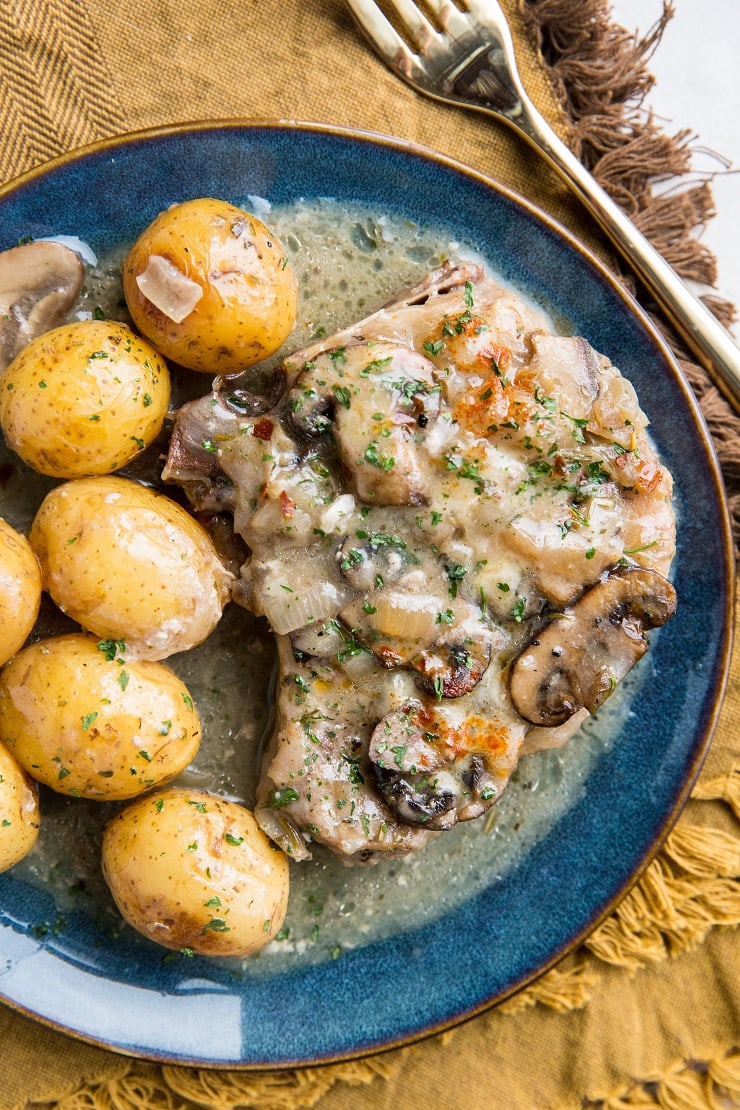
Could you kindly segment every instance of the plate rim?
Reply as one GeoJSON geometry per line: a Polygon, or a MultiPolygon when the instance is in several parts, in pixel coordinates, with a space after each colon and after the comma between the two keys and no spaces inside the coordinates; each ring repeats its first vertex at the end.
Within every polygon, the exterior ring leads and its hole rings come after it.
{"type": "Polygon", "coordinates": [[[238,116],[177,122],[114,134],[74,148],[29,169],[0,185],[0,206],[5,198],[48,174],[84,160],[88,156],[116,151],[141,142],[218,131],[250,132],[268,130],[308,133],[367,143],[423,159],[456,172],[508,200],[566,243],[611,289],[648,336],[665,363],[700,436],[721,517],[721,538],[726,574],[721,649],[715,658],[718,677],[704,733],[691,763],[686,766],[682,787],[646,852],[617,890],[566,943],[536,970],[524,974],[503,992],[447,1019],[371,1047],[359,1047],[338,1053],[281,1062],[234,1061],[188,1058],[161,1050],[144,1052],[81,1032],[2,995],[0,1001],[12,1010],[76,1040],[123,1055],[151,1061],[224,1070],[259,1071],[306,1067],[350,1061],[413,1044],[465,1023],[520,992],[560,962],[603,922],[650,866],[682,812],[712,743],[727,688],[734,637],[734,594],[735,556],[729,505],[716,451],[700,406],[668,342],[642,306],[601,258],[555,217],[520,192],[464,162],[418,142],[375,131],[319,122],[282,118],[238,116]]]}

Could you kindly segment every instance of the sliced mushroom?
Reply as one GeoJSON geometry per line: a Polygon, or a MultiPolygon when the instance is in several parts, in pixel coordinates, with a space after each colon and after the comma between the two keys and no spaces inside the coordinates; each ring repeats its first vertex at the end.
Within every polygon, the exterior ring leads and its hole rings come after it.
{"type": "Polygon", "coordinates": [[[378,342],[354,344],[324,352],[306,364],[288,399],[293,424],[309,436],[320,435],[332,428],[340,458],[352,480],[357,494],[361,500],[377,505],[416,505],[425,503],[427,496],[426,466],[420,456],[426,429],[438,416],[440,405],[439,389],[434,378],[434,368],[429,360],[409,347],[396,343],[378,342]]]}
{"type": "Polygon", "coordinates": [[[75,301],[81,287],[84,275],[84,264],[75,252],[58,242],[40,240],[15,247],[0,253],[0,371],[5,370],[17,354],[33,339],[61,323],[75,301]]]}
{"type": "Polygon", "coordinates": [[[439,709],[433,709],[414,700],[385,715],[372,732],[369,747],[369,756],[381,794],[389,808],[406,824],[445,831],[458,822],[476,818],[498,800],[517,761],[520,739],[495,720],[470,715],[461,720],[455,720],[439,709]]]}
{"type": "Polygon", "coordinates": [[[438,698],[458,698],[470,692],[480,681],[490,663],[494,636],[493,630],[481,620],[479,615],[473,610],[467,618],[453,624],[431,645],[418,654],[410,663],[417,672],[417,684],[424,691],[438,698]]]}
{"type": "MultiPolygon", "coordinates": [[[[441,580],[436,581],[427,569],[422,588],[416,580],[413,588],[404,588],[403,579],[397,585],[368,591],[364,596],[355,598],[339,612],[339,618],[359,641],[387,668],[407,667],[416,672],[416,683],[420,689],[438,699],[462,697],[477,685],[490,663],[496,633],[482,618],[480,609],[460,597],[450,601],[441,580]]],[[[357,573],[365,569],[364,562],[358,562],[357,573]]]]}
{"type": "Polygon", "coordinates": [[[548,395],[557,395],[561,408],[573,418],[588,418],[594,401],[598,395],[602,365],[606,360],[594,350],[583,337],[561,336],[541,332],[532,334],[533,356],[530,369],[535,379],[548,395]]]}
{"type": "Polygon", "coordinates": [[[336,561],[338,570],[353,588],[365,592],[383,589],[397,582],[410,567],[418,564],[419,560],[403,537],[389,531],[368,531],[364,537],[348,536],[337,550],[336,561]]]}
{"type": "Polygon", "coordinates": [[[510,694],[516,711],[526,720],[537,726],[550,727],[560,726],[582,708],[595,713],[648,648],[645,631],[663,625],[676,611],[676,595],[673,585],[656,572],[640,567],[617,569],[585,592],[577,602],[543,628],[512,664],[510,672],[510,694]]]}

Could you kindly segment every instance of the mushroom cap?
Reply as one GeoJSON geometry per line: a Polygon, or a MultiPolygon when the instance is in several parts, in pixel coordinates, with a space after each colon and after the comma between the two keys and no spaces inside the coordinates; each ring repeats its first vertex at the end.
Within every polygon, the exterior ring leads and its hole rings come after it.
{"type": "Polygon", "coordinates": [[[81,287],[84,275],[84,266],[79,256],[67,246],[54,241],[39,240],[20,245],[0,253],[0,371],[4,371],[18,353],[33,339],[59,324],[73,305],[81,287]]]}
{"type": "Polygon", "coordinates": [[[615,569],[582,594],[579,600],[543,628],[515,659],[510,669],[509,686],[514,708],[523,718],[536,726],[555,727],[562,725],[584,706],[591,714],[598,709],[647,649],[646,630],[663,625],[676,611],[676,592],[670,582],[655,571],[640,567],[615,569]]]}

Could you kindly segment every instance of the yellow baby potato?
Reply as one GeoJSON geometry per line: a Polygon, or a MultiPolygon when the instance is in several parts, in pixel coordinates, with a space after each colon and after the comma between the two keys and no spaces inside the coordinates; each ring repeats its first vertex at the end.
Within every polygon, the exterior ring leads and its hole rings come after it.
{"type": "Polygon", "coordinates": [[[29,539],[41,566],[43,584],[57,605],[85,629],[104,639],[125,640],[127,657],[157,660],[191,648],[205,640],[217,625],[228,597],[232,575],[225,569],[206,530],[177,503],[136,482],[113,475],[75,480],[56,487],[45,497],[32,524],[29,539]]]}
{"type": "Polygon", "coordinates": [[[170,668],[159,662],[127,660],[123,642],[100,641],[79,632],[40,641],[22,650],[0,673],[0,737],[29,775],[60,793],[99,800],[130,799],[175,777],[192,761],[200,746],[201,730],[198,714],[187,688],[170,668]]]}
{"type": "Polygon", "coordinates": [[[38,835],[40,819],[37,788],[35,783],[23,770],[5,746],[0,743],[0,872],[6,871],[26,856],[33,846],[38,835]]]}
{"type": "Polygon", "coordinates": [[[41,600],[41,575],[37,560],[27,539],[0,517],[0,665],[4,664],[21,648],[36,621],[41,600]]]}
{"type": "Polygon", "coordinates": [[[254,216],[220,199],[202,198],[175,205],[160,214],[135,242],[123,265],[123,288],[128,308],[137,327],[168,358],[191,369],[212,374],[228,374],[240,371],[276,352],[296,324],[297,282],[282,245],[264,224],[254,216]]]}
{"type": "Polygon", "coordinates": [[[0,422],[7,444],[32,468],[51,477],[68,478],[107,474],[121,468],[154,441],[162,426],[169,405],[170,381],[166,363],[150,344],[137,336],[124,323],[90,320],[64,324],[36,338],[19,353],[4,374],[0,391],[0,422]]]}
{"type": "Polygon", "coordinates": [[[204,955],[245,957],[268,943],[281,928],[287,908],[290,873],[285,855],[271,844],[246,806],[204,792],[172,788],[133,802],[111,820],[104,833],[102,851],[103,873],[121,914],[136,930],[169,949],[187,949],[204,955]]]}

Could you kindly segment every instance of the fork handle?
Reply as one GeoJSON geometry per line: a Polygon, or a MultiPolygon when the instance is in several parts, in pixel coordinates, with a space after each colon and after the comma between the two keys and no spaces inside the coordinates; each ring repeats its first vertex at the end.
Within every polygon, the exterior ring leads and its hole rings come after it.
{"type": "Polygon", "coordinates": [[[637,273],[695,356],[736,410],[740,412],[740,350],[729,333],[611,198],[547,123],[520,87],[520,101],[515,118],[508,118],[508,122],[538,150],[581,200],[619,251],[637,273]]]}

